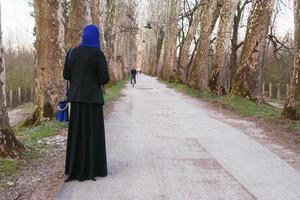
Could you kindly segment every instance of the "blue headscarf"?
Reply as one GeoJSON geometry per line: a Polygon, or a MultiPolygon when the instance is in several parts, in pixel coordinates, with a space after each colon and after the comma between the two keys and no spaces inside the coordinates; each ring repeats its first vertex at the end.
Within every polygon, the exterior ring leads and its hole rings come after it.
{"type": "Polygon", "coordinates": [[[82,44],[81,42],[80,46],[92,47],[100,49],[100,34],[99,30],[96,25],[91,24],[84,27],[82,38],[82,44]]]}

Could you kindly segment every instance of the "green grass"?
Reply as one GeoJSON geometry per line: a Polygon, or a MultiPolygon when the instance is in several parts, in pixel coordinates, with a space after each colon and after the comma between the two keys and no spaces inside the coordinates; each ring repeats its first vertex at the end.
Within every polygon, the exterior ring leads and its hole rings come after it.
{"type": "Polygon", "coordinates": [[[29,139],[26,141],[28,142],[35,142],[44,138],[53,136],[58,134],[60,129],[68,127],[66,123],[61,123],[54,121],[50,121],[48,122],[42,123],[42,124],[36,127],[26,128],[22,130],[17,131],[16,135],[19,136],[24,136],[29,139]]]}
{"type": "Polygon", "coordinates": [[[25,139],[26,140],[22,141],[25,146],[30,150],[25,152],[21,155],[23,159],[29,160],[33,160],[38,158],[39,156],[44,154],[48,152],[49,148],[48,146],[43,144],[39,143],[39,141],[45,138],[53,136],[60,134],[61,129],[66,128],[67,128],[67,124],[65,123],[61,123],[54,121],[51,121],[43,123],[42,124],[36,127],[28,128],[22,130],[16,133],[17,136],[25,139]]]}
{"type": "Polygon", "coordinates": [[[106,94],[104,96],[104,100],[106,104],[105,103],[104,109],[104,113],[108,113],[109,111],[108,104],[118,99],[120,95],[122,90],[126,85],[129,79],[127,77],[126,79],[118,81],[114,84],[106,88],[106,94]]]}
{"type": "MultiPolygon", "coordinates": [[[[214,93],[206,92],[202,92],[199,90],[193,89],[183,84],[179,84],[174,82],[172,83],[162,81],[170,87],[175,89],[181,92],[191,96],[200,98],[205,100],[209,102],[219,104],[229,109],[234,111],[239,114],[243,116],[248,116],[255,117],[266,120],[267,121],[271,121],[277,119],[281,117],[281,110],[273,107],[267,104],[262,104],[253,102],[243,98],[237,96],[229,97],[223,96],[219,96],[214,93]]],[[[299,123],[299,130],[300,128],[300,121],[299,123]]]]}
{"type": "Polygon", "coordinates": [[[233,97],[220,97],[221,99],[221,103],[228,107],[230,109],[235,111],[244,116],[251,116],[267,120],[273,120],[277,119],[281,117],[281,110],[273,107],[267,104],[262,104],[253,102],[240,97],[235,96],[233,97]]]}
{"type": "Polygon", "coordinates": [[[117,82],[115,84],[110,86],[107,88],[106,89],[106,94],[104,95],[104,99],[106,103],[112,102],[113,101],[117,99],[120,95],[121,90],[124,88],[128,81],[128,78],[125,79],[117,82]]]}
{"type": "Polygon", "coordinates": [[[27,150],[23,152],[19,155],[20,159],[11,160],[9,159],[0,158],[0,177],[4,176],[8,176],[14,174],[20,166],[21,167],[30,160],[35,160],[49,151],[49,147],[39,142],[41,140],[48,137],[54,136],[59,134],[62,128],[66,128],[66,124],[60,123],[53,121],[49,122],[45,122],[38,126],[29,128],[17,129],[14,130],[16,135],[22,142],[25,146],[27,150]]]}
{"type": "Polygon", "coordinates": [[[11,160],[0,158],[0,177],[8,176],[16,172],[17,168],[16,162],[15,160],[11,160]]]}

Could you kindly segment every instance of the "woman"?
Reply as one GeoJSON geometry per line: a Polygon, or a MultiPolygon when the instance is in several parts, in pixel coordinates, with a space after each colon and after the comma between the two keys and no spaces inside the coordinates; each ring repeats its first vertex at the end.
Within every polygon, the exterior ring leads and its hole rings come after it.
{"type": "Polygon", "coordinates": [[[63,73],[64,78],[70,81],[70,86],[68,90],[68,101],[71,102],[71,111],[68,131],[67,150],[65,169],[65,173],[67,177],[66,181],[75,180],[83,181],[88,180],[95,180],[95,177],[103,177],[107,175],[107,166],[105,140],[105,134],[103,114],[103,107],[104,101],[101,86],[109,82],[109,76],[108,69],[105,57],[103,53],[100,49],[100,43],[99,38],[100,34],[98,28],[94,25],[88,25],[83,29],[82,43],[77,47],[68,52],[66,58],[63,73]]]}

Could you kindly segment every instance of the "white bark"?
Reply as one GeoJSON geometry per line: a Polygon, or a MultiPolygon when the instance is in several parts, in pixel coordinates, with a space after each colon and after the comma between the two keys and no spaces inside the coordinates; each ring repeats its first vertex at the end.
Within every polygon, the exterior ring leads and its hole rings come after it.
{"type": "Polygon", "coordinates": [[[0,140],[0,157],[13,157],[20,151],[24,149],[22,144],[18,141],[17,140],[11,128],[10,127],[8,115],[7,105],[6,100],[6,68],[4,60],[4,50],[2,40],[1,18],[1,2],[0,5],[0,87],[0,140]]]}

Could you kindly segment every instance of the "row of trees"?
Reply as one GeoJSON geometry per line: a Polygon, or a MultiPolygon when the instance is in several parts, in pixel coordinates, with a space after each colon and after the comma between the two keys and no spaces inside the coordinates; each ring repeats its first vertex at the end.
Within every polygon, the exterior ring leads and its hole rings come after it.
{"type": "Polygon", "coordinates": [[[7,91],[10,89],[14,90],[14,91],[18,89],[18,87],[22,86],[24,88],[32,88],[34,85],[34,59],[35,55],[33,50],[25,47],[24,46],[14,47],[8,43],[5,47],[4,58],[6,66],[6,87],[7,91]]]}
{"type": "MultiPolygon", "coordinates": [[[[101,28],[101,45],[110,66],[110,74],[112,83],[125,77],[128,73],[131,66],[135,66],[136,60],[136,36],[137,32],[136,11],[137,6],[135,0],[35,0],[30,4],[34,6],[34,12],[32,15],[35,19],[35,30],[36,40],[34,45],[35,49],[35,108],[33,113],[24,123],[25,126],[38,124],[42,121],[53,117],[58,101],[64,97],[66,84],[62,77],[62,72],[65,54],[68,49],[75,47],[80,44],[82,30],[85,25],[93,23],[101,28]]],[[[5,75],[6,76],[3,52],[2,40],[0,40],[1,49],[0,70],[0,90],[0,156],[14,156],[17,151],[24,148],[16,139],[9,125],[6,102],[5,83],[6,85],[5,75]]]]}
{"type": "MultiPolygon", "coordinates": [[[[191,87],[205,91],[211,91],[221,95],[237,95],[253,101],[263,101],[262,90],[263,73],[271,69],[264,70],[267,56],[273,51],[275,60],[280,60],[279,53],[286,59],[291,58],[292,50],[294,48],[293,74],[290,78],[290,91],[283,114],[290,118],[295,119],[300,117],[299,68],[299,22],[300,18],[299,11],[300,0],[294,0],[295,20],[294,47],[286,46],[287,37],[281,39],[273,34],[275,19],[278,13],[278,4],[284,4],[285,1],[275,0],[218,0],[214,1],[206,0],[163,0],[163,1],[149,1],[149,21],[154,31],[143,30],[144,37],[151,38],[143,44],[145,49],[142,62],[146,73],[159,76],[168,81],[175,81],[186,84],[191,87]],[[156,11],[158,5],[164,9],[156,11]],[[245,32],[241,29],[245,22],[245,32]]],[[[285,71],[290,71],[288,66],[284,66],[285,71]]]]}
{"type": "Polygon", "coordinates": [[[56,76],[61,73],[66,49],[77,46],[81,40],[81,33],[84,26],[92,23],[102,28],[101,31],[102,50],[105,52],[110,65],[113,66],[110,71],[112,82],[122,79],[128,72],[128,67],[135,65],[135,55],[136,43],[135,36],[137,25],[135,21],[136,5],[133,0],[125,0],[127,1],[115,0],[106,1],[102,0],[73,0],[69,1],[63,0],[53,0],[49,1],[35,0],[34,5],[36,24],[36,41],[35,45],[37,53],[36,56],[36,63],[37,67],[35,99],[36,109],[31,118],[25,123],[32,124],[53,116],[53,109],[58,101],[64,94],[65,90],[64,83],[61,76],[56,76]]]}
{"type": "MultiPolygon", "coordinates": [[[[102,28],[101,35],[102,48],[106,55],[110,65],[110,74],[113,81],[121,79],[128,73],[129,67],[136,66],[137,59],[145,72],[154,75],[158,75],[167,81],[178,81],[196,89],[215,92],[220,95],[238,95],[254,101],[263,101],[261,85],[264,62],[270,42],[274,45],[274,54],[285,46],[279,39],[272,34],[272,14],[274,17],[274,4],[283,0],[163,0],[159,1],[149,0],[147,10],[148,22],[143,31],[139,31],[136,17],[137,3],[133,0],[34,0],[34,16],[36,20],[35,32],[36,36],[35,49],[36,49],[35,102],[36,107],[32,116],[24,124],[31,125],[52,117],[57,102],[65,95],[65,84],[61,76],[63,62],[66,50],[79,44],[83,26],[89,23],[94,23],[102,28]],[[246,20],[244,35],[242,34],[241,27],[246,20]],[[137,35],[142,36],[137,41],[137,35]]],[[[294,0],[295,18],[295,30],[293,74],[290,81],[290,91],[283,114],[290,118],[299,118],[300,109],[299,78],[300,58],[299,41],[300,0],[294,0]]],[[[0,89],[0,121],[1,125],[0,140],[0,155],[11,155],[12,149],[21,149],[19,143],[15,139],[9,128],[5,98],[5,68],[3,56],[3,51],[1,51],[0,85],[4,86],[0,89]]]]}

